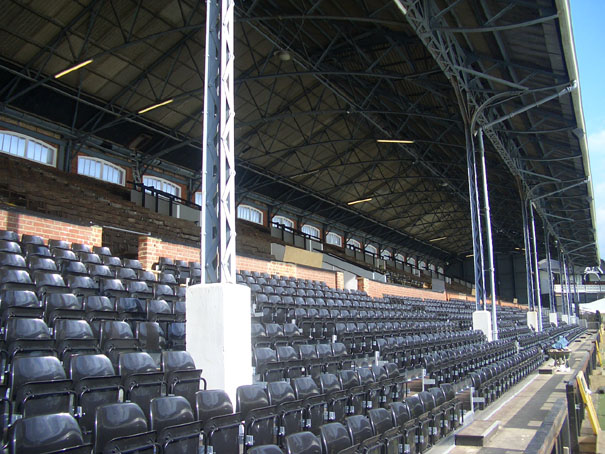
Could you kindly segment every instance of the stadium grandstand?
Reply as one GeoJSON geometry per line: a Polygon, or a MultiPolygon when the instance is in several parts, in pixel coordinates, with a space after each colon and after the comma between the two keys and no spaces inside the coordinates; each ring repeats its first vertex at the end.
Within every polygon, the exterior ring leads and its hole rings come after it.
{"type": "Polygon", "coordinates": [[[601,319],[579,313],[579,286],[599,281],[600,264],[589,159],[568,0],[76,0],[5,0],[0,11],[0,369],[2,453],[52,453],[359,454],[599,452],[599,427],[586,383],[599,385],[601,319]]]}

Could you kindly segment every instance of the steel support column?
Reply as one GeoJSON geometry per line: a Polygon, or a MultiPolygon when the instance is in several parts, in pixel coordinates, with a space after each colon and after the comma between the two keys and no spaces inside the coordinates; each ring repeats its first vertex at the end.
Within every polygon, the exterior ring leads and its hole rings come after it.
{"type": "Polygon", "coordinates": [[[566,258],[564,254],[562,254],[563,274],[565,281],[565,283],[564,288],[562,285],[562,292],[564,291],[565,298],[566,304],[566,311],[568,316],[572,315],[571,311],[571,307],[569,291],[569,280],[566,261],[566,258]]]}
{"type": "Polygon", "coordinates": [[[234,0],[207,0],[206,5],[207,10],[206,23],[205,78],[203,135],[202,179],[201,242],[202,283],[235,283],[235,172],[234,149],[234,51],[233,47],[234,25],[234,0]]]}
{"type": "Polygon", "coordinates": [[[485,303],[486,299],[485,295],[484,266],[482,236],[480,214],[480,208],[478,194],[476,165],[474,141],[470,130],[466,127],[467,166],[469,190],[469,200],[471,215],[473,243],[473,256],[475,283],[476,301],[476,310],[482,309],[486,310],[485,303]]]}
{"type": "Polygon", "coordinates": [[[534,309],[534,296],[531,261],[531,243],[529,237],[529,232],[527,208],[527,204],[523,200],[522,205],[522,213],[523,231],[525,251],[524,252],[526,275],[526,283],[528,307],[530,311],[534,309]]]}
{"type": "Polygon", "coordinates": [[[482,184],[484,204],[485,227],[486,231],[487,247],[489,266],[488,270],[490,281],[490,289],[492,308],[492,326],[493,340],[498,340],[497,312],[496,303],[495,267],[494,258],[490,207],[487,179],[487,175],[483,134],[481,127],[478,132],[478,140],[482,171],[482,184]]]}
{"type": "Polygon", "coordinates": [[[538,258],[537,240],[533,203],[529,201],[532,241],[533,263],[534,277],[535,305],[537,306],[538,318],[538,331],[542,331],[542,310],[541,299],[540,278],[538,258]]]}
{"type": "Polygon", "coordinates": [[[550,234],[545,225],[544,224],[545,243],[547,267],[549,289],[549,308],[551,312],[557,312],[553,284],[553,278],[551,261],[550,246],[550,234]]]}

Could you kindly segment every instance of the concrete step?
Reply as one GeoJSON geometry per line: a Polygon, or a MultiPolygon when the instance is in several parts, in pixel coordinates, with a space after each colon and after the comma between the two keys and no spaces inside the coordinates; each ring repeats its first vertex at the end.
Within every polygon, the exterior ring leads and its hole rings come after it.
{"type": "Polygon", "coordinates": [[[500,421],[487,421],[477,420],[456,434],[455,439],[455,444],[459,446],[474,446],[483,447],[496,433],[500,427],[500,421]]]}

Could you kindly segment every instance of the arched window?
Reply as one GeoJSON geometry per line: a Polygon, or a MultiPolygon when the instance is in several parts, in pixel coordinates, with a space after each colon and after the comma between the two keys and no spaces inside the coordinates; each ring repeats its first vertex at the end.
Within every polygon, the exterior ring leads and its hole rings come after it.
{"type": "Polygon", "coordinates": [[[407,258],[407,263],[410,265],[415,266],[416,264],[416,260],[412,257],[411,256],[407,258]]]}
{"type": "Polygon", "coordinates": [[[314,226],[308,224],[304,224],[301,229],[302,232],[315,238],[320,239],[320,229],[314,226]]]}
{"type": "Polygon", "coordinates": [[[384,260],[391,260],[392,256],[392,252],[387,249],[384,249],[381,253],[381,258],[384,260]]]}
{"type": "Polygon", "coordinates": [[[202,195],[201,191],[197,191],[196,193],[195,191],[194,202],[194,203],[200,206],[202,205],[202,195]]]}
{"type": "Polygon", "coordinates": [[[280,224],[286,227],[290,228],[294,228],[294,223],[295,222],[290,219],[283,216],[277,215],[272,218],[272,222],[278,224],[280,224]]]}
{"type": "Polygon", "coordinates": [[[27,136],[13,132],[4,131],[0,133],[0,152],[48,165],[55,166],[56,160],[57,148],[27,136]]]}
{"type": "Polygon", "coordinates": [[[365,251],[372,254],[376,255],[378,254],[378,250],[377,249],[374,245],[369,244],[365,246],[365,251]]]}
{"type": "Polygon", "coordinates": [[[418,268],[421,270],[426,270],[426,263],[423,261],[419,261],[418,264],[418,268]]]}
{"type": "Polygon", "coordinates": [[[248,221],[254,223],[263,225],[263,215],[262,211],[256,208],[252,207],[248,205],[239,205],[237,211],[237,218],[248,221]]]}
{"type": "Polygon", "coordinates": [[[435,272],[436,270],[436,268],[434,264],[430,264],[429,262],[428,269],[431,271],[435,272]]]}
{"type": "Polygon", "coordinates": [[[143,184],[146,186],[150,186],[160,191],[179,197],[181,197],[181,188],[177,184],[173,183],[161,178],[156,177],[144,176],[143,179],[143,184]]]}
{"type": "Polygon", "coordinates": [[[352,238],[349,238],[346,243],[348,247],[353,248],[361,249],[361,244],[359,241],[352,238]]]}
{"type": "Polygon", "coordinates": [[[78,156],[78,167],[77,172],[79,174],[115,184],[124,185],[125,177],[125,170],[104,160],[85,156],[78,156]]]}
{"type": "Polygon", "coordinates": [[[405,262],[405,258],[401,253],[397,253],[395,256],[395,260],[402,262],[405,262]]]}
{"type": "Polygon", "coordinates": [[[437,267],[437,272],[442,275],[444,274],[444,270],[443,267],[437,267]]]}
{"type": "Polygon", "coordinates": [[[341,247],[342,247],[342,236],[336,233],[332,232],[328,232],[325,240],[327,244],[335,245],[341,247]]]}

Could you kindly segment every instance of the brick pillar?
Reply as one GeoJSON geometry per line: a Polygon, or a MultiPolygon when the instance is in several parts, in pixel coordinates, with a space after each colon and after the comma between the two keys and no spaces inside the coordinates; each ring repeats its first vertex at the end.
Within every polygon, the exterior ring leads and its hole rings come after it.
{"type": "Polygon", "coordinates": [[[148,236],[140,236],[139,241],[138,258],[142,265],[144,269],[151,270],[153,264],[159,261],[160,251],[162,240],[148,236]]]}
{"type": "Polygon", "coordinates": [[[96,225],[91,227],[91,235],[90,239],[93,246],[102,246],[102,240],[103,228],[100,226],[96,226],[96,225]]]}
{"type": "Polygon", "coordinates": [[[364,291],[369,294],[369,281],[367,278],[359,277],[357,278],[358,286],[358,290],[360,291],[364,291]]]}
{"type": "Polygon", "coordinates": [[[336,271],[338,272],[335,272],[335,281],[336,289],[344,289],[344,273],[340,271],[336,271]]]}

